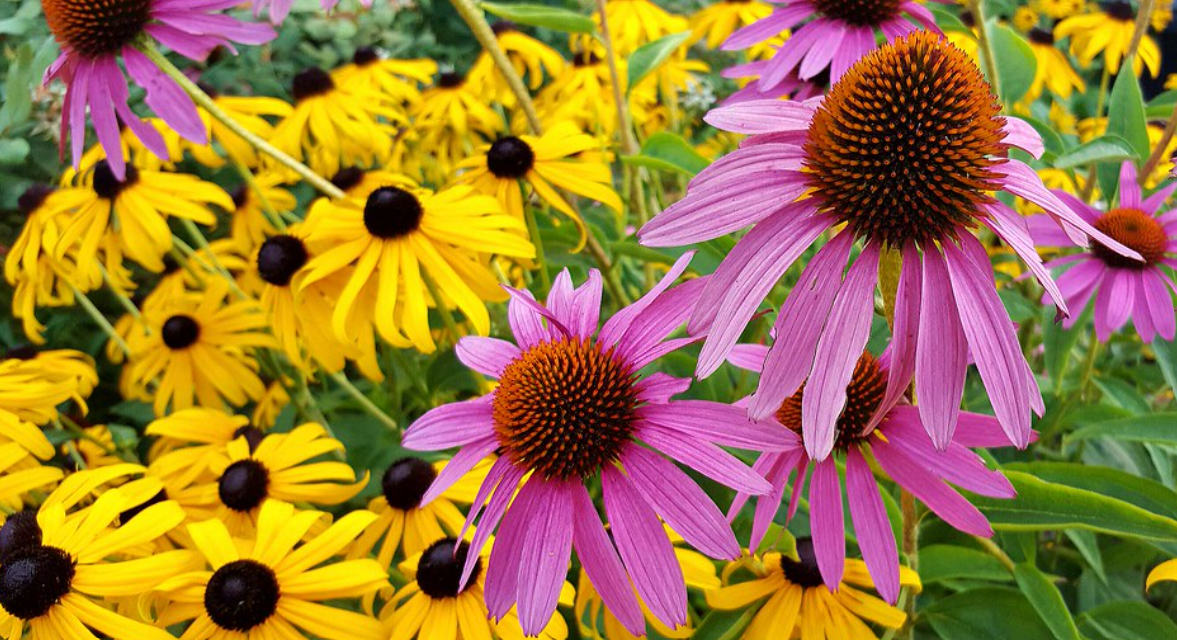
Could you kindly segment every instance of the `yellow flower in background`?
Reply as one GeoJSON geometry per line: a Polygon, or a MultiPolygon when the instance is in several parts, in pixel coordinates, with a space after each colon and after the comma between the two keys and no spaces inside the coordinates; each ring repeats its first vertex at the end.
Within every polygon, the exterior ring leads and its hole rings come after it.
{"type": "Polygon", "coordinates": [[[410,112],[420,136],[414,148],[416,153],[428,156],[422,163],[427,176],[442,185],[455,165],[470,154],[480,144],[494,137],[505,125],[503,118],[490,107],[486,87],[474,83],[457,72],[449,71],[440,74],[435,85],[424,92],[421,102],[410,112]]]}
{"type": "Polygon", "coordinates": [[[223,522],[212,520],[187,525],[196,550],[206,559],[209,569],[176,575],[156,588],[170,602],[160,615],[160,625],[170,625],[192,620],[184,635],[185,640],[301,638],[307,634],[327,640],[387,640],[387,633],[376,619],[341,608],[324,605],[323,601],[359,597],[388,586],[386,573],[372,560],[354,560],[325,564],[345,548],[375,517],[367,511],[353,511],[316,535],[311,533],[314,526],[329,518],[328,514],[312,511],[296,511],[292,505],[277,501],[268,501],[259,512],[257,536],[249,540],[236,541],[223,522]],[[309,541],[296,547],[306,537],[309,541]]]}
{"type": "Polygon", "coordinates": [[[1021,6],[1016,9],[1012,19],[1012,23],[1016,29],[1024,33],[1029,32],[1039,24],[1039,15],[1032,8],[1025,6],[1021,6]]]}
{"type": "MultiPolygon", "coordinates": [[[[1119,71],[1120,64],[1132,39],[1134,29],[1135,11],[1131,4],[1122,0],[1103,5],[1101,11],[1067,18],[1055,26],[1054,36],[1059,39],[1070,37],[1070,50],[1083,67],[1087,67],[1102,53],[1106,67],[1112,75],[1119,71]]],[[[1138,55],[1133,64],[1133,72],[1139,77],[1145,65],[1152,76],[1156,77],[1160,67],[1160,49],[1150,36],[1144,35],[1140,41],[1138,55]]]]}
{"type": "Polygon", "coordinates": [[[1029,30],[1028,39],[1037,63],[1034,79],[1023,101],[1028,104],[1040,96],[1044,88],[1048,88],[1055,95],[1062,98],[1069,98],[1074,90],[1085,91],[1085,84],[1073,68],[1065,53],[1055,46],[1054,36],[1050,30],[1036,27],[1029,30]]]}
{"type": "Polygon", "coordinates": [[[693,41],[705,40],[708,49],[718,49],[725,39],[737,30],[769,16],[773,12],[772,5],[756,0],[722,0],[701,8],[689,18],[693,41]]]}
{"type": "MultiPolygon", "coordinates": [[[[196,161],[207,167],[215,169],[224,166],[228,160],[218,152],[218,147],[230,161],[238,163],[252,169],[259,166],[261,157],[253,145],[232,131],[203,108],[198,108],[198,113],[208,133],[209,144],[205,145],[193,143],[182,139],[182,143],[196,161]]],[[[284,101],[272,97],[234,96],[217,95],[213,92],[213,102],[245,129],[267,140],[273,138],[274,126],[268,118],[279,120],[288,117],[294,109],[284,101]]]]}
{"type": "Polygon", "coordinates": [[[35,344],[44,344],[42,333],[46,328],[36,319],[35,310],[37,306],[63,306],[73,303],[74,296],[68,274],[76,269],[68,260],[56,261],[51,255],[60,233],[60,225],[51,212],[67,209],[69,205],[47,204],[49,200],[59,197],[52,186],[44,185],[32,185],[18,198],[18,210],[25,220],[19,234],[5,256],[4,267],[5,280],[15,289],[12,306],[13,316],[21,320],[25,335],[35,344]]]}
{"type": "MultiPolygon", "coordinates": [[[[485,569],[492,543],[485,545],[483,553],[475,561],[468,581],[463,588],[460,578],[468,555],[469,543],[451,538],[435,540],[426,550],[406,558],[397,568],[412,581],[396,593],[379,614],[391,634],[387,640],[469,640],[475,638],[496,638],[500,640],[525,640],[514,605],[504,616],[491,620],[484,598],[485,569]]],[[[541,640],[564,640],[568,635],[567,624],[557,610],[537,637],[541,640]]],[[[559,597],[559,604],[572,606],[574,593],[570,584],[564,581],[559,597]]]]}
{"type": "Polygon", "coordinates": [[[621,199],[612,187],[613,175],[600,140],[583,133],[571,123],[565,122],[549,129],[541,137],[526,135],[505,137],[480,149],[477,154],[458,165],[458,182],[469,184],[482,193],[495,196],[509,215],[524,220],[524,185],[529,186],[541,200],[573,221],[580,232],[580,243],[573,251],[577,251],[583,246],[586,232],[580,214],[558,193],[557,188],[602,203],[620,214],[624,208],[621,199]]]}
{"type": "MultiPolygon", "coordinates": [[[[24,503],[26,494],[33,491],[44,491],[64,477],[64,471],[57,467],[40,465],[24,447],[14,442],[0,443],[0,504],[7,506],[9,512],[19,512],[24,503]]],[[[4,517],[0,516],[0,524],[4,517]]]]}
{"type": "Polygon", "coordinates": [[[230,235],[240,245],[242,252],[251,253],[268,237],[278,233],[267,210],[277,215],[293,212],[297,205],[297,201],[293,194],[281,186],[284,178],[275,173],[266,173],[256,176],[253,185],[245,184],[233,191],[232,196],[235,207],[231,220],[230,235]]]}
{"type": "MultiPolygon", "coordinates": [[[[688,30],[689,24],[685,18],[669,13],[649,0],[608,0],[605,6],[606,17],[616,54],[620,57],[626,59],[639,47],[668,35],[688,30]]],[[[601,22],[599,12],[593,15],[599,30],[601,22]]],[[[584,42],[588,42],[589,38],[579,38],[584,42]]]]}
{"type": "MultiPolygon", "coordinates": [[[[567,121],[574,123],[579,129],[608,138],[617,128],[617,113],[610,73],[607,63],[595,53],[592,45],[579,49],[574,49],[572,63],[566,66],[564,71],[545,87],[536,98],[536,108],[545,127],[550,128],[567,121]]],[[[626,76],[624,61],[618,60],[618,72],[623,83],[626,76]]]]}
{"type": "Polygon", "coordinates": [[[1078,14],[1085,8],[1085,0],[1032,0],[1030,6],[1040,13],[1054,20],[1061,20],[1078,14]]]}
{"type": "MultiPolygon", "coordinates": [[[[1143,186],[1147,189],[1154,189],[1168,178],[1175,165],[1172,160],[1177,151],[1177,138],[1172,138],[1169,142],[1152,172],[1145,181],[1143,186]]],[[[1077,128],[1081,142],[1086,142],[1106,134],[1107,118],[1086,118],[1078,122],[1077,128]]],[[[1147,126],[1150,148],[1155,148],[1160,142],[1164,134],[1164,126],[1150,121],[1147,126]]]]}
{"type": "MultiPolygon", "coordinates": [[[[774,640],[778,638],[834,638],[852,640],[874,640],[878,637],[864,621],[868,621],[889,629],[899,629],[907,621],[904,612],[859,588],[874,588],[864,561],[846,559],[843,578],[836,591],[831,592],[822,581],[812,543],[808,538],[797,539],[798,561],[776,552],[737,561],[725,569],[725,576],[739,568],[748,569],[754,577],[750,580],[707,592],[707,602],[713,609],[724,611],[741,610],[764,601],[743,636],[746,640],[774,640]]],[[[900,584],[918,590],[921,585],[915,572],[900,566],[900,584]]]]}
{"type": "Polygon", "coordinates": [[[1150,25],[1153,30],[1158,33],[1165,31],[1168,26],[1172,21],[1173,17],[1173,11],[1171,5],[1167,5],[1163,3],[1156,3],[1150,15],[1150,25]]]}
{"type": "MultiPolygon", "coordinates": [[[[560,53],[546,44],[522,32],[515,23],[508,21],[495,21],[491,27],[501,48],[521,78],[526,79],[529,88],[534,91],[540,88],[546,78],[554,78],[562,72],[565,62],[560,53]]],[[[513,92],[489,55],[484,51],[479,54],[467,77],[473,86],[482,87],[484,96],[509,108],[516,107],[517,100],[513,92]]]]}
{"type": "Polygon", "coordinates": [[[321,242],[332,247],[311,258],[299,286],[306,287],[356,264],[345,285],[338,294],[331,324],[338,339],[348,340],[347,328],[355,315],[374,325],[381,336],[395,346],[413,346],[426,354],[436,349],[428,318],[428,307],[441,304],[459,309],[482,336],[491,328],[485,301],[502,301],[507,297],[478,255],[495,254],[519,258],[534,258],[535,248],[521,235],[525,227],[520,221],[503,213],[499,202],[466,186],[456,186],[440,192],[414,191],[387,185],[371,193],[365,200],[316,201],[310,216],[319,216],[306,240],[311,246],[321,242]],[[375,304],[358,304],[366,292],[375,298],[375,304]],[[444,297],[435,301],[434,294],[444,297]]]}
{"type": "Polygon", "coordinates": [[[407,105],[417,104],[421,98],[421,86],[430,84],[437,71],[437,62],[427,59],[386,59],[375,48],[361,47],[356,50],[351,63],[333,70],[331,76],[336,84],[346,90],[353,90],[366,93],[375,90],[393,107],[402,108],[407,105]]]}
{"type": "Polygon", "coordinates": [[[1177,560],[1169,560],[1158,565],[1149,572],[1146,583],[1146,590],[1151,589],[1156,583],[1164,581],[1171,582],[1177,581],[1177,560]]]}
{"type": "Polygon", "coordinates": [[[211,278],[206,291],[173,296],[156,308],[143,308],[143,318],[150,331],[134,334],[129,344],[132,355],[127,365],[130,378],[137,384],[148,386],[156,380],[153,407],[157,416],[164,416],[169,407],[174,410],[188,408],[197,404],[207,407],[220,407],[223,401],[238,407],[261,397],[264,387],[257,373],[257,364],[251,355],[254,349],[275,346],[273,338],[264,332],[266,319],[256,302],[245,300],[229,301],[229,286],[222,278],[211,278]]]}
{"type": "MultiPolygon", "coordinates": [[[[287,389],[294,384],[292,380],[284,377],[282,380],[269,382],[261,399],[257,400],[251,416],[252,422],[260,429],[268,429],[273,427],[284,409],[290,404],[291,399],[287,389]]],[[[381,378],[374,378],[375,381],[381,381],[383,373],[376,371],[381,374],[381,378]]]]}
{"type": "MultiPolygon", "coordinates": [[[[77,439],[73,441],[72,447],[76,449],[86,468],[90,469],[108,466],[124,462],[116,453],[116,448],[111,433],[106,425],[96,425],[83,428],[77,439]]],[[[69,458],[70,454],[70,446],[61,446],[61,453],[69,458]]],[[[67,459],[67,464],[73,463],[72,459],[67,459]]]]}
{"type": "MultiPolygon", "coordinates": [[[[389,107],[377,87],[349,85],[345,88],[337,85],[330,75],[317,67],[311,67],[295,76],[292,92],[295,102],[292,113],[278,124],[270,141],[278,148],[305,163],[322,176],[331,176],[342,167],[357,164],[371,165],[386,160],[390,154],[396,126],[406,121],[400,110],[389,107]]],[[[276,164],[273,169],[285,174],[285,169],[276,164]]]]}
{"type": "Polygon", "coordinates": [[[75,351],[64,351],[60,357],[52,354],[32,359],[10,358],[0,360],[0,439],[17,443],[38,458],[48,459],[54,455],[54,449],[38,425],[45,425],[58,417],[57,407],[73,399],[82,411],[86,410],[82,396],[91,392],[97,379],[92,363],[87,356],[75,351]]]}
{"type": "Polygon", "coordinates": [[[261,430],[250,425],[250,420],[244,416],[229,414],[217,409],[203,408],[193,408],[176,411],[165,417],[156,419],[147,425],[144,434],[157,438],[149,453],[149,472],[151,476],[163,479],[169,485],[186,486],[198,481],[215,478],[211,468],[228,444],[239,437],[256,446],[265,435],[261,430]]]}

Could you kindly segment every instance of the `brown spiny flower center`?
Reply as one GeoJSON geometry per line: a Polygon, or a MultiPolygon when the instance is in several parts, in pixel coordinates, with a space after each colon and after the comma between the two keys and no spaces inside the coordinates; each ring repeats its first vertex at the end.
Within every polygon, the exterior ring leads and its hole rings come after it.
{"type": "Polygon", "coordinates": [[[899,15],[901,0],[814,0],[814,4],[823,15],[832,18],[857,26],[877,26],[884,22],[895,18],[899,15]]]}
{"type": "Polygon", "coordinates": [[[1103,214],[1094,224],[1098,230],[1127,247],[1136,251],[1144,258],[1145,262],[1140,262],[1121,255],[1097,242],[1092,242],[1091,251],[1106,264],[1113,267],[1139,269],[1156,264],[1163,259],[1167,251],[1168,238],[1163,226],[1157,219],[1140,210],[1131,208],[1118,208],[1103,214]]]}
{"type": "Polygon", "coordinates": [[[92,58],[115,53],[132,42],[151,18],[151,0],[42,0],[42,6],[49,28],[60,45],[92,58]]]}
{"type": "Polygon", "coordinates": [[[495,428],[504,454],[517,464],[533,470],[546,478],[588,477],[617,458],[622,448],[631,438],[637,405],[636,376],[625,363],[611,352],[603,352],[589,340],[564,338],[535,345],[506,367],[494,396],[493,409],[495,428]]]}
{"type": "MultiPolygon", "coordinates": [[[[846,406],[836,422],[835,448],[844,450],[861,438],[864,430],[883,399],[887,384],[887,376],[874,356],[868,352],[864,352],[857,363],[850,383],[847,388],[847,397],[846,406]]],[[[805,388],[804,384],[797,392],[783,403],[777,413],[777,419],[784,426],[800,434],[802,430],[802,404],[805,388]]]]}
{"type": "Polygon", "coordinates": [[[805,147],[809,182],[822,210],[831,212],[861,237],[896,247],[913,240],[919,243],[955,238],[958,228],[974,226],[978,204],[991,201],[989,193],[999,187],[991,167],[1000,163],[1007,148],[999,106],[982,74],[967,55],[935,34],[919,31],[876,50],[859,61],[835,84],[814,116],[805,147]]]}

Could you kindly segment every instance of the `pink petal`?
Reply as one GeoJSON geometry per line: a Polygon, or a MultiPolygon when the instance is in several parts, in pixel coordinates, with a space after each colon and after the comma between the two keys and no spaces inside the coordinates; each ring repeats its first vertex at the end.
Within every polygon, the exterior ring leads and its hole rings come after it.
{"type": "Polygon", "coordinates": [[[638,398],[643,402],[651,404],[667,404],[673,396],[684,393],[689,389],[691,382],[690,378],[679,378],[660,372],[656,372],[636,382],[635,388],[638,393],[638,398]]]}
{"type": "Polygon", "coordinates": [[[568,571],[573,535],[573,514],[570,486],[575,480],[542,481],[533,475],[520,493],[534,487],[536,492],[519,564],[518,617],[525,635],[537,637],[549,623],[556,608],[562,586],[568,571]]]}
{"type": "Polygon", "coordinates": [[[943,257],[935,247],[928,247],[924,255],[923,306],[921,310],[915,377],[918,394],[918,412],[924,427],[939,451],[947,448],[956,428],[968,365],[968,348],[947,268],[943,257]]]}
{"type": "Polygon", "coordinates": [[[842,578],[845,564],[845,537],[841,487],[837,468],[832,459],[815,464],[809,495],[810,499],[810,514],[812,534],[817,563],[825,584],[832,591],[837,589],[842,578]]]}
{"type": "Polygon", "coordinates": [[[874,429],[887,411],[899,401],[907,391],[917,368],[917,342],[920,329],[922,278],[923,268],[918,250],[913,242],[903,246],[901,272],[895,300],[894,326],[890,354],[888,381],[884,397],[869,424],[866,433],[874,429]]]}
{"type": "Polygon", "coordinates": [[[1125,160],[1121,166],[1119,185],[1119,191],[1120,207],[1134,209],[1138,210],[1142,209],[1142,196],[1140,187],[1137,182],[1137,173],[1135,167],[1131,161],[1125,160]]]}
{"type": "Polygon", "coordinates": [[[736,344],[728,354],[727,361],[736,367],[757,373],[761,372],[764,361],[767,356],[769,348],[763,345],[741,344],[736,344]]]}
{"type": "Polygon", "coordinates": [[[845,471],[847,496],[858,543],[877,591],[887,602],[895,604],[899,591],[899,572],[898,553],[893,530],[885,508],[879,493],[879,489],[869,466],[858,449],[852,447],[847,454],[845,471]]]}
{"type": "Polygon", "coordinates": [[[466,445],[483,439],[494,434],[492,396],[488,395],[476,399],[439,406],[431,410],[416,420],[406,431],[402,440],[402,445],[410,449],[426,451],[431,450],[441,450],[466,445]]]}
{"type": "MultiPolygon", "coordinates": [[[[1025,218],[1000,202],[984,207],[991,216],[985,222],[1022,260],[1034,275],[1036,279],[1046,290],[1051,299],[1059,301],[1057,321],[1063,317],[1071,315],[1064,298],[1060,295],[1057,284],[1039,256],[1025,218]]],[[[961,242],[980,243],[973,235],[961,236],[961,242]]]]}
{"type": "Polygon", "coordinates": [[[755,495],[762,495],[771,491],[771,485],[732,455],[715,445],[690,438],[684,438],[681,432],[665,429],[653,424],[640,423],[636,436],[651,446],[681,463],[726,486],[755,495]]]}
{"type": "Polygon", "coordinates": [[[626,571],[611,541],[602,524],[592,501],[583,485],[574,485],[571,492],[574,521],[574,533],[573,542],[582,566],[609,612],[632,634],[640,636],[645,632],[645,620],[626,571]]]}
{"type": "Polygon", "coordinates": [[[815,109],[804,103],[775,100],[754,100],[717,108],[708,113],[704,118],[707,123],[716,128],[730,132],[746,134],[757,134],[807,130],[815,109]]]}
{"type": "Polygon", "coordinates": [[[424,507],[441,495],[464,476],[480,462],[500,447],[496,434],[491,434],[483,439],[469,444],[460,449],[451,459],[436,477],[427,492],[422,496],[420,505],[424,507]]]}
{"type": "Polygon", "coordinates": [[[1142,273],[1142,290],[1152,317],[1156,331],[1165,341],[1173,341],[1175,332],[1175,322],[1173,300],[1169,290],[1166,286],[1167,276],[1154,266],[1142,273]]]}
{"type": "Polygon", "coordinates": [[[920,465],[884,441],[875,439],[871,446],[873,455],[882,468],[895,482],[915,496],[946,522],[957,529],[970,534],[985,537],[991,537],[993,532],[987,520],[974,506],[920,465]]]}
{"type": "Polygon", "coordinates": [[[1005,124],[1003,128],[1005,135],[1003,142],[1008,145],[1018,148],[1030,154],[1033,158],[1037,159],[1041,157],[1045,150],[1041,137],[1033,127],[1023,120],[1010,116],[1004,116],[1005,124]]]}
{"type": "Polygon", "coordinates": [[[484,586],[484,597],[490,618],[501,619],[516,603],[520,576],[519,571],[525,538],[529,528],[534,525],[533,518],[538,494],[535,488],[528,488],[532,483],[543,484],[541,479],[533,477],[520,490],[504,516],[487,564],[484,586]]]}
{"type": "Polygon", "coordinates": [[[977,494],[999,498],[1012,498],[1016,493],[1009,481],[999,472],[989,469],[978,455],[956,442],[943,451],[936,451],[920,423],[920,417],[913,407],[896,407],[890,415],[885,435],[890,444],[906,453],[909,458],[922,461],[924,468],[943,480],[977,494]]]}
{"type": "Polygon", "coordinates": [[[799,450],[781,455],[769,470],[765,477],[773,486],[773,491],[757,499],[753,517],[753,525],[749,542],[749,549],[758,549],[769,529],[781,505],[785,486],[788,478],[802,456],[803,452],[799,450]]]}
{"type": "Polygon", "coordinates": [[[604,323],[598,337],[598,342],[604,347],[611,347],[617,344],[628,331],[634,320],[660,297],[685,271],[694,255],[694,251],[690,251],[681,256],[668,271],[666,275],[649,291],[643,296],[632,304],[620,310],[604,323]]]}
{"type": "Polygon", "coordinates": [[[732,33],[721,46],[721,50],[730,51],[748,48],[779,35],[813,13],[815,9],[812,5],[806,2],[796,2],[775,11],[767,17],[761,19],[732,33]]]}
{"type": "Polygon", "coordinates": [[[527,471],[512,464],[505,455],[498,459],[480,489],[479,496],[473,504],[459,539],[463,539],[467,528],[472,524],[477,513],[476,507],[480,509],[490,491],[494,490],[479,521],[470,545],[460,584],[464,587],[468,582],[478,561],[479,555],[505,514],[508,506],[515,495],[519,483],[527,471]],[[496,469],[501,469],[497,477],[495,474],[496,469]]]}
{"type": "Polygon", "coordinates": [[[745,410],[728,404],[699,400],[680,400],[669,404],[644,406],[638,409],[638,415],[645,421],[666,429],[678,432],[688,438],[701,440],[724,446],[760,451],[793,449],[800,444],[796,435],[773,420],[751,421],[745,410]]]}
{"type": "Polygon", "coordinates": [[[522,351],[515,344],[501,339],[478,336],[466,336],[459,340],[455,348],[455,354],[462,363],[473,370],[496,379],[501,377],[504,369],[512,362],[522,356],[522,351]]]}

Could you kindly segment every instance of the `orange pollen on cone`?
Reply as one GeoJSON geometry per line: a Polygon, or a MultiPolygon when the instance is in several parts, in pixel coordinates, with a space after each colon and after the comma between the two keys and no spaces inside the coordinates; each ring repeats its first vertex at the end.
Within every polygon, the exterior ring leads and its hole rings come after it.
{"type": "Polygon", "coordinates": [[[42,0],[42,7],[49,27],[58,43],[88,57],[97,57],[115,53],[136,38],[151,18],[152,0],[42,0]]]}
{"type": "Polygon", "coordinates": [[[1094,224],[1097,229],[1123,245],[1138,252],[1144,259],[1143,263],[1120,255],[1097,242],[1092,242],[1092,252],[1106,264],[1114,267],[1142,269],[1160,262],[1167,252],[1168,238],[1163,226],[1156,218],[1140,210],[1131,208],[1118,208],[1103,214],[1094,224]]]}
{"type": "MultiPolygon", "coordinates": [[[[856,364],[851,381],[847,388],[847,400],[845,408],[836,423],[835,449],[844,450],[858,440],[885,396],[887,377],[874,356],[865,351],[856,364]]],[[[803,384],[801,388],[784,402],[776,414],[777,419],[782,425],[799,434],[802,432],[802,403],[806,384],[803,384]]]]}

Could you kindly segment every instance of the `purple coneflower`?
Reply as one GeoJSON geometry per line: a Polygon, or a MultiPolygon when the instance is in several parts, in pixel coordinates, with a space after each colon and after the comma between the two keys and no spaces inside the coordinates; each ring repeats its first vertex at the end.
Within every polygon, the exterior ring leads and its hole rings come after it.
{"type": "Polygon", "coordinates": [[[146,89],[146,104],[178,134],[196,143],[207,144],[207,131],[193,103],[180,86],[161,71],[136,45],[143,38],[150,38],[191,59],[202,60],[219,45],[232,49],[233,43],[261,44],[276,36],[271,26],[246,23],[218,12],[241,4],[240,0],[43,0],[42,5],[49,28],[63,51],[45,73],[45,83],[59,78],[68,86],[62,111],[62,150],[71,138],[75,169],[80,161],[85,141],[85,124],[87,108],[98,138],[106,152],[113,174],[121,180],[125,177],[125,161],[120,140],[120,121],[131,129],[149,150],[165,160],[170,157],[161,133],[140,118],[128,107],[128,86],[119,63],[120,57],[134,83],[146,89]]]}
{"type": "MultiPolygon", "coordinates": [[[[989,538],[993,532],[985,516],[948,484],[955,485],[974,493],[997,498],[1014,498],[1017,492],[1001,473],[987,468],[981,458],[967,448],[1004,446],[1007,440],[995,417],[960,412],[955,420],[964,426],[944,451],[938,451],[926,433],[917,407],[896,405],[902,397],[887,397],[890,355],[888,350],[880,359],[865,351],[856,361],[851,379],[844,389],[848,400],[836,423],[835,455],[820,461],[811,460],[803,446],[802,411],[805,384],[778,407],[775,416],[793,442],[791,449],[764,453],[753,466],[773,484],[773,492],[757,499],[749,548],[757,548],[777,512],[787,482],[795,470],[787,517],[793,517],[805,488],[807,472],[812,469],[808,495],[811,530],[818,566],[826,586],[834,590],[842,579],[845,556],[845,533],[843,510],[843,490],[835,457],[844,459],[846,499],[859,546],[878,592],[889,602],[896,602],[900,584],[896,540],[867,457],[872,457],[887,475],[950,525],[966,533],[989,538]]],[[[756,345],[737,345],[730,360],[737,366],[759,372],[768,348],[756,345]]],[[[749,498],[741,494],[733,504],[729,515],[734,516],[749,498]]]]}
{"type": "MultiPolygon", "coordinates": [[[[254,17],[258,17],[267,6],[269,9],[269,16],[272,23],[279,24],[285,20],[294,4],[296,0],[253,0],[254,17]]],[[[334,8],[338,4],[339,0],[320,0],[320,5],[323,11],[328,11],[334,8]]],[[[360,0],[360,2],[365,8],[370,8],[372,4],[372,0],[360,0]]]]}
{"type": "Polygon", "coordinates": [[[461,447],[420,502],[426,505],[492,451],[500,453],[473,503],[466,526],[478,522],[462,581],[468,579],[480,550],[497,527],[499,532],[486,569],[486,603],[492,617],[501,618],[516,603],[524,632],[531,636],[541,631],[555,609],[573,546],[587,575],[611,612],[634,634],[644,634],[643,616],[633,589],[656,617],[671,628],[688,622],[684,576],[662,523],[666,523],[697,549],[716,558],[738,558],[741,550],[722,513],[695,482],[659,451],[704,475],[741,492],[763,494],[770,490],[768,482],[719,446],[764,450],[788,447],[788,434],[770,421],[750,422],[742,409],[714,402],[670,399],[689,387],[689,380],[657,373],[642,377],[640,371],[660,357],[694,341],[693,337],[666,339],[688,316],[705,282],[697,279],[669,288],[687,267],[689,253],[644,298],[614,314],[597,332],[602,286],[599,272],[592,270],[586,283],[574,290],[567,270],[557,278],[543,307],[528,292],[510,289],[509,321],[517,343],[486,337],[463,337],[456,354],[470,368],[499,381],[490,395],[433,409],[405,432],[404,446],[422,451],[461,447]],[[610,533],[605,531],[585,485],[599,475],[610,533]]]}
{"type": "MultiPolygon", "coordinates": [[[[1125,161],[1121,168],[1118,207],[1104,212],[1063,191],[1056,189],[1055,194],[1078,215],[1111,238],[1139,253],[1145,262],[1127,259],[1097,242],[1091,245],[1086,252],[1059,258],[1047,263],[1047,267],[1075,264],[1058,277],[1058,291],[1075,314],[1065,322],[1070,328],[1094,296],[1094,321],[1097,338],[1104,342],[1131,318],[1143,342],[1151,342],[1158,336],[1172,342],[1175,332],[1175,318],[1171,289],[1177,292],[1177,286],[1159,265],[1177,268],[1177,260],[1168,256],[1177,251],[1177,209],[1158,214],[1166,201],[1177,187],[1177,182],[1167,185],[1145,199],[1137,182],[1137,170],[1131,162],[1125,161]]],[[[1046,222],[1045,216],[1034,216],[1027,221],[1035,240],[1042,245],[1066,248],[1076,246],[1071,238],[1046,222]]]]}
{"type": "Polygon", "coordinates": [[[664,211],[639,232],[644,245],[669,246],[703,242],[754,224],[708,281],[688,326],[693,334],[708,333],[697,368],[702,377],[716,371],[767,294],[794,262],[825,232],[845,224],[808,264],[777,315],[774,341],[748,412],[755,420],[769,417],[808,378],[817,382],[801,408],[804,443],[809,457],[823,461],[835,446],[837,418],[846,404],[846,387],[869,337],[880,256],[885,248],[903,256],[895,313],[895,355],[887,390],[888,399],[899,397],[915,376],[921,420],[940,450],[951,442],[971,350],[999,421],[1013,443],[1022,448],[1029,442],[1031,411],[1043,412],[1043,401],[996,288],[987,252],[971,230],[983,223],[1010,245],[1066,313],[1056,286],[1036,252],[1025,221],[991,194],[1003,190],[1041,205],[1075,243],[1086,244],[1088,234],[1125,255],[1140,257],[1097,230],[1048,191],[1030,166],[1007,157],[1010,146],[1038,155],[1043,151],[1040,137],[1024,122],[1003,116],[989,86],[970,57],[935,34],[920,31],[877,50],[852,67],[823,99],[806,102],[754,101],[716,109],[706,121],[724,130],[753,135],[738,149],[696,176],[685,199],[664,211]],[[853,245],[859,239],[865,245],[843,278],[853,245]]]}
{"type": "Polygon", "coordinates": [[[794,72],[803,80],[807,80],[828,69],[831,80],[836,82],[858,60],[876,48],[876,32],[881,32],[889,42],[920,28],[917,24],[939,33],[934,17],[928,9],[911,0],[783,0],[782,5],[773,14],[735,32],[721,46],[728,51],[746,49],[778,36],[808,18],[812,20],[797,28],[763,67],[758,84],[761,91],[769,92],[794,72]]]}

